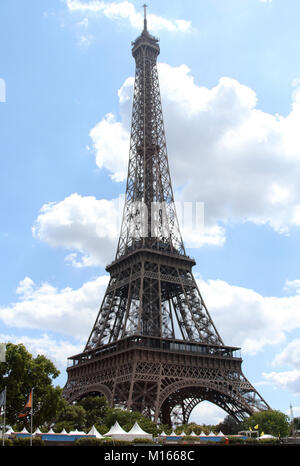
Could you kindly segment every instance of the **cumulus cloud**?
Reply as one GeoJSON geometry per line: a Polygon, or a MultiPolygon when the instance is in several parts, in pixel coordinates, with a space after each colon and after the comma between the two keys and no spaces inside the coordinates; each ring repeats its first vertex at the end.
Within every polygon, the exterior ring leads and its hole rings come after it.
{"type": "MultiPolygon", "coordinates": [[[[252,222],[259,225],[268,224],[277,232],[288,234],[292,226],[300,226],[300,187],[298,181],[300,177],[300,134],[298,130],[300,119],[300,92],[299,83],[295,81],[291,112],[285,117],[266,113],[257,108],[257,97],[253,90],[233,79],[222,77],[216,86],[210,89],[196,85],[189,69],[186,65],[175,67],[160,63],[159,71],[166,128],[171,175],[175,189],[175,202],[204,202],[204,229],[200,232],[192,228],[185,228],[179,219],[186,247],[200,247],[204,244],[223,245],[226,239],[226,225],[230,222],[252,222]]],[[[53,246],[65,247],[71,251],[66,260],[75,266],[103,265],[112,259],[120,229],[121,209],[115,206],[116,200],[108,201],[72,194],[63,201],[43,206],[33,228],[34,236],[53,246]]],[[[126,179],[128,162],[132,98],[134,79],[128,78],[119,90],[120,121],[110,112],[90,130],[91,143],[90,148],[94,151],[97,167],[107,169],[113,181],[120,182],[126,179]]]]}
{"type": "Polygon", "coordinates": [[[279,372],[263,373],[264,378],[273,385],[281,389],[286,389],[297,395],[300,395],[300,370],[295,370],[279,372]]]}
{"type": "Polygon", "coordinates": [[[200,425],[207,424],[213,424],[215,425],[223,421],[224,417],[228,414],[218,406],[206,401],[203,401],[196,406],[192,411],[190,417],[189,422],[194,422],[200,425]]]}
{"type": "Polygon", "coordinates": [[[127,128],[125,129],[121,123],[117,121],[112,113],[108,114],[91,130],[90,135],[95,152],[96,158],[96,163],[99,168],[105,167],[110,173],[111,178],[115,181],[119,182],[124,180],[126,178],[128,161],[129,147],[129,136],[127,128]],[[127,153],[127,157],[123,156],[127,153]]]}
{"type": "Polygon", "coordinates": [[[76,267],[89,266],[96,266],[103,265],[112,260],[115,253],[121,223],[123,203],[122,198],[109,201],[107,200],[98,200],[92,196],[83,197],[75,192],[62,201],[45,204],[40,210],[39,214],[32,229],[33,236],[53,247],[62,247],[71,251],[66,257],[66,261],[76,267]]]}
{"type": "MultiPolygon", "coordinates": [[[[255,354],[262,350],[266,345],[274,345],[285,342],[286,334],[291,331],[300,327],[300,319],[298,311],[300,304],[300,294],[286,297],[265,297],[251,290],[231,285],[221,280],[212,280],[206,281],[198,279],[198,285],[204,299],[216,326],[219,330],[223,339],[226,344],[242,347],[244,353],[255,354]]],[[[85,339],[91,330],[108,282],[108,275],[103,275],[84,284],[79,289],[65,288],[60,290],[47,282],[40,285],[35,284],[31,278],[27,277],[19,283],[16,292],[19,300],[6,307],[0,307],[0,318],[5,325],[21,328],[28,328],[52,331],[71,336],[81,341],[85,339]]],[[[300,356],[297,350],[297,341],[277,358],[277,362],[286,360],[288,354],[294,354],[295,366],[299,369],[300,356]]]]}
{"type": "MultiPolygon", "coordinates": [[[[61,247],[70,251],[65,258],[65,262],[75,267],[103,266],[112,261],[115,253],[123,214],[124,196],[109,201],[104,199],[98,200],[92,196],[84,196],[74,193],[61,201],[48,203],[43,206],[32,228],[33,236],[43,242],[53,247],[61,247]]],[[[176,206],[182,233],[187,247],[199,247],[204,244],[221,245],[225,240],[225,229],[217,225],[203,229],[203,213],[198,215],[198,223],[195,222],[190,208],[191,204],[176,203],[176,206]]]]}
{"type": "Polygon", "coordinates": [[[277,366],[279,365],[286,364],[295,368],[296,369],[300,370],[300,338],[296,338],[289,342],[289,343],[284,349],[282,352],[276,355],[273,361],[273,365],[277,366]]]}
{"type": "MultiPolygon", "coordinates": [[[[257,96],[253,90],[233,79],[226,77],[221,78],[217,84],[210,89],[196,84],[189,68],[185,65],[173,67],[160,62],[159,67],[160,82],[171,172],[177,200],[192,201],[201,201],[205,203],[205,227],[210,228],[222,228],[229,222],[252,222],[259,225],[268,224],[277,232],[287,234],[292,226],[300,226],[300,187],[298,181],[300,177],[300,134],[298,130],[300,119],[300,89],[297,83],[292,96],[291,112],[286,116],[275,115],[264,112],[257,107],[257,96]]],[[[108,169],[114,180],[121,181],[126,178],[127,172],[128,152],[125,141],[129,141],[130,117],[133,82],[133,78],[126,80],[119,91],[119,98],[121,118],[119,122],[112,114],[106,116],[90,131],[97,165],[108,169]],[[109,155],[114,152],[114,147],[119,147],[116,164],[109,155]]],[[[224,235],[218,230],[221,245],[224,241],[224,235]]]]}
{"type": "Polygon", "coordinates": [[[108,276],[101,276],[96,279],[85,283],[79,289],[73,289],[69,287],[60,290],[48,283],[44,283],[40,285],[35,284],[31,278],[26,277],[19,284],[16,291],[18,297],[17,301],[7,306],[0,306],[0,319],[6,326],[11,327],[29,329],[37,329],[48,332],[52,331],[75,338],[83,345],[92,328],[100,305],[100,301],[106,288],[108,281],[108,276]]]}
{"type": "Polygon", "coordinates": [[[82,345],[72,343],[66,339],[56,339],[49,337],[48,333],[44,333],[40,336],[36,337],[31,337],[27,335],[23,336],[19,336],[6,334],[0,334],[0,340],[3,341],[15,344],[23,344],[30,353],[35,357],[41,354],[51,360],[58,369],[64,371],[67,363],[67,358],[82,351],[82,345]]]}
{"type": "MultiPolygon", "coordinates": [[[[67,9],[71,12],[78,12],[94,14],[100,14],[112,20],[124,20],[128,21],[131,27],[140,31],[143,27],[143,13],[136,11],[134,4],[128,1],[114,2],[106,2],[102,0],[92,0],[88,1],[74,0],[66,0],[67,9]]],[[[154,14],[148,13],[147,16],[147,21],[150,29],[154,32],[165,30],[173,32],[188,32],[191,28],[191,22],[183,19],[173,20],[167,19],[154,14]]]]}
{"type": "Polygon", "coordinates": [[[234,345],[241,347],[244,353],[255,354],[262,350],[266,345],[274,345],[285,342],[286,336],[291,331],[300,327],[300,317],[298,311],[300,304],[300,297],[298,293],[287,297],[266,297],[252,290],[245,288],[231,285],[221,280],[212,280],[204,281],[198,278],[198,285],[214,321],[221,334],[225,344],[234,345]]]}

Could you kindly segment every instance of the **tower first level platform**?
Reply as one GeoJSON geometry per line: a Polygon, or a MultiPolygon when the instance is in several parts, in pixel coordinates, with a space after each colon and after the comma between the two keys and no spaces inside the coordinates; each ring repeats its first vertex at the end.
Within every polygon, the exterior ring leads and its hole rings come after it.
{"type": "Polygon", "coordinates": [[[218,405],[239,422],[257,410],[266,409],[266,403],[244,376],[241,369],[242,361],[239,348],[234,347],[187,342],[175,339],[166,339],[136,335],[131,336],[69,358],[68,381],[64,391],[66,398],[71,402],[92,394],[105,396],[110,406],[118,406],[142,413],[159,423],[170,424],[175,420],[186,424],[193,409],[199,402],[206,400],[218,405]]]}

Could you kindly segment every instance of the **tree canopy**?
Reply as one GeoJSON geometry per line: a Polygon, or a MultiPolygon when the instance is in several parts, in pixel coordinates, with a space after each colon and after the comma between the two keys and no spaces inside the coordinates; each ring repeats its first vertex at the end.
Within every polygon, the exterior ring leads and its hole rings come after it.
{"type": "Polygon", "coordinates": [[[288,435],[290,430],[290,426],[289,417],[283,413],[279,411],[275,410],[266,410],[264,411],[257,412],[244,421],[245,428],[255,430],[255,426],[258,425],[258,429],[260,434],[263,432],[266,434],[270,434],[276,436],[284,437],[288,435]]]}
{"type": "Polygon", "coordinates": [[[6,421],[8,425],[18,425],[18,415],[24,407],[31,389],[34,388],[34,425],[37,426],[53,422],[58,408],[61,401],[61,388],[53,386],[52,382],[60,373],[51,361],[42,355],[34,357],[28,352],[23,344],[15,345],[9,342],[6,346],[6,362],[0,364],[0,392],[7,386],[6,421]]]}

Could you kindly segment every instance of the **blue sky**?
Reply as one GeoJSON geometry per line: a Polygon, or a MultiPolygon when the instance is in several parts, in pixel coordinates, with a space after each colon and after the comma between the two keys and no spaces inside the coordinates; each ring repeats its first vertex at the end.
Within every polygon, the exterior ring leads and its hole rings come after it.
{"type": "MultiPolygon", "coordinates": [[[[176,199],[182,201],[205,202],[205,234],[198,238],[189,231],[182,232],[188,251],[197,261],[194,271],[201,292],[225,344],[242,347],[244,374],[273,408],[288,413],[291,402],[296,416],[300,414],[300,320],[299,316],[300,298],[299,244],[300,236],[300,138],[298,129],[300,121],[300,63],[297,58],[300,39],[298,23],[300,5],[297,0],[210,0],[202,1],[149,1],[148,22],[150,31],[160,39],[159,73],[171,173],[176,199]]],[[[115,220],[117,198],[124,193],[128,155],[134,61],[131,55],[131,43],[141,31],[143,9],[138,1],[47,0],[31,1],[11,0],[0,5],[0,78],[5,84],[5,99],[0,94],[0,195],[1,214],[0,231],[0,341],[23,342],[32,353],[44,352],[62,371],[58,382],[63,386],[66,380],[66,358],[82,350],[94,322],[107,281],[104,265],[114,258],[118,231],[115,220]]],[[[194,409],[193,418],[199,422],[217,422],[225,416],[224,412],[207,403],[194,409]]]]}

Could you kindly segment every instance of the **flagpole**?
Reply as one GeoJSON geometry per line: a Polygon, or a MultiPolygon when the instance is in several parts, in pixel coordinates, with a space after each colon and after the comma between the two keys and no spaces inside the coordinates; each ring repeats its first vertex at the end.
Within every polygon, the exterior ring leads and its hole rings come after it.
{"type": "Polygon", "coordinates": [[[30,446],[32,446],[32,442],[33,428],[33,392],[34,388],[32,388],[32,392],[31,407],[31,433],[30,442],[30,446]]]}
{"type": "Polygon", "coordinates": [[[2,432],[2,446],[4,446],[4,433],[6,422],[6,394],[7,388],[5,385],[5,391],[4,408],[4,416],[2,432]]]}

